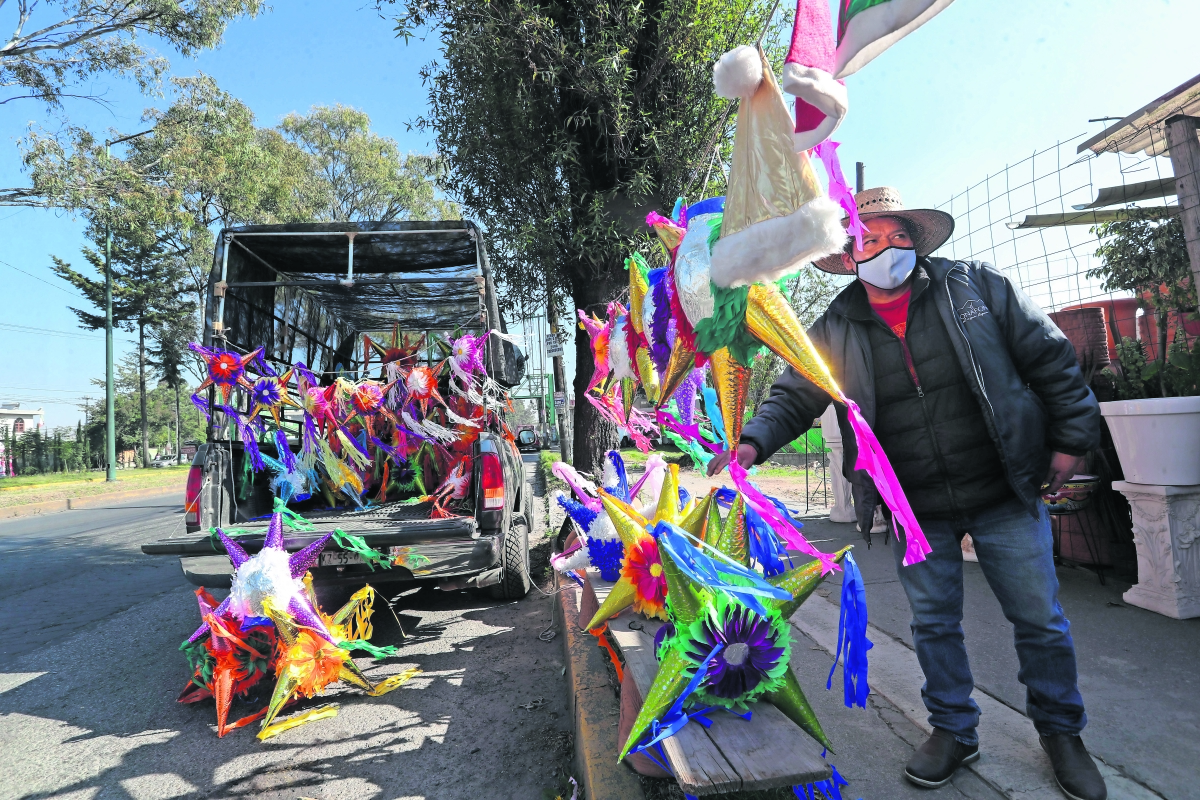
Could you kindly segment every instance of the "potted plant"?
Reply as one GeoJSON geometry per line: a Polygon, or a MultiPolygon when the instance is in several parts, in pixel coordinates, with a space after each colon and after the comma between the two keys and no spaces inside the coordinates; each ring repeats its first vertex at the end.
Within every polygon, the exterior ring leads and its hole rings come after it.
{"type": "Polygon", "coordinates": [[[1152,314],[1158,331],[1154,359],[1148,359],[1144,342],[1126,337],[1117,346],[1117,361],[1103,372],[1114,388],[1117,400],[1101,403],[1127,482],[1156,485],[1200,485],[1200,416],[1200,348],[1188,340],[1182,324],[1176,325],[1174,341],[1168,344],[1172,314],[1181,324],[1184,314],[1195,314],[1197,303],[1182,225],[1178,217],[1163,218],[1151,210],[1134,211],[1128,218],[1103,224],[1094,229],[1102,241],[1096,253],[1103,265],[1088,272],[1088,276],[1102,278],[1105,291],[1133,291],[1147,314],[1152,314]]]}

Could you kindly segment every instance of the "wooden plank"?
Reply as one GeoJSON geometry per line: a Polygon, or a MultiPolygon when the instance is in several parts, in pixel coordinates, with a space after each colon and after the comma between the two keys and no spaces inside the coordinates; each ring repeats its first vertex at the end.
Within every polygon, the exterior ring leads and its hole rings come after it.
{"type": "Polygon", "coordinates": [[[712,724],[707,733],[742,779],[742,790],[758,790],[802,784],[829,778],[833,771],[821,757],[821,746],[768,701],[749,704],[753,719],[747,721],[726,713],[709,714],[712,724]]]}
{"type": "MultiPolygon", "coordinates": [[[[747,721],[725,713],[713,713],[709,717],[713,724],[707,730],[699,723],[689,723],[677,734],[662,743],[664,752],[680,786],[687,794],[706,795],[789,786],[825,779],[831,775],[831,769],[820,756],[821,746],[771,704],[760,702],[751,705],[752,719],[747,721]]],[[[629,609],[609,621],[609,631],[621,654],[627,670],[644,698],[659,670],[653,654],[653,637],[663,622],[643,619],[629,609]],[[629,628],[631,620],[643,630],[629,628]]],[[[596,570],[589,570],[589,581],[601,604],[613,585],[601,580],[596,570]]]]}
{"type": "MultiPolygon", "coordinates": [[[[662,747],[678,783],[686,793],[696,795],[732,792],[742,788],[742,778],[707,734],[702,725],[689,723],[676,734],[662,742],[662,747]]],[[[653,634],[629,629],[620,616],[610,623],[609,629],[621,649],[626,669],[645,699],[658,669],[658,664],[653,654],[653,634]]]]}

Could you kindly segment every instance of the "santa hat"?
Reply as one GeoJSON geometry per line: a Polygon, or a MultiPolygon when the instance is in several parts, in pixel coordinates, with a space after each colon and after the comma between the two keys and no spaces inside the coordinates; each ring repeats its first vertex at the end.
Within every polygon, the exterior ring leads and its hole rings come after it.
{"type": "Polygon", "coordinates": [[[794,147],[797,152],[807,150],[828,139],[839,126],[848,112],[848,98],[844,82],[834,77],[837,54],[828,0],[798,0],[791,41],[782,76],[782,89],[795,97],[794,147]]]}
{"type": "MultiPolygon", "coordinates": [[[[841,79],[856,72],[891,46],[927,22],[947,7],[954,0],[877,0],[873,2],[856,2],[843,0],[839,17],[837,50],[833,71],[834,77],[841,79]]],[[[801,0],[802,5],[808,0],[801,0]]]]}
{"type": "Polygon", "coordinates": [[[711,280],[719,287],[743,286],[762,281],[774,281],[797,271],[804,263],[840,251],[846,239],[840,206],[826,196],[806,153],[793,148],[793,121],[772,71],[760,48],[741,46],[723,56],[714,68],[714,82],[718,95],[741,98],[720,236],[711,251],[711,280]]]}

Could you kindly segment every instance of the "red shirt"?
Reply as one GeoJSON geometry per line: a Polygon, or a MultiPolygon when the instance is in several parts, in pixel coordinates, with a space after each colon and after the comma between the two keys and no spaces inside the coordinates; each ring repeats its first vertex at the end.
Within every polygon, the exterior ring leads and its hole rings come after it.
{"type": "Polygon", "coordinates": [[[871,306],[874,311],[899,338],[908,370],[917,386],[920,385],[906,340],[907,315],[911,293],[911,289],[897,299],[886,303],[876,303],[871,300],[871,306]]]}

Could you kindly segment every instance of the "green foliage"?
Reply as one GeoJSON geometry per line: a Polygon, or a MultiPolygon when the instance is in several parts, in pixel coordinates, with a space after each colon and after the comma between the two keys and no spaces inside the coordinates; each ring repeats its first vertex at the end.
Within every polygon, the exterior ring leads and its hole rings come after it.
{"type": "Polygon", "coordinates": [[[1102,259],[1102,266],[1088,271],[1088,277],[1102,278],[1104,291],[1129,291],[1140,297],[1144,294],[1156,312],[1196,307],[1196,293],[1191,284],[1191,273],[1182,224],[1178,216],[1164,219],[1146,210],[1133,209],[1129,218],[1101,224],[1092,230],[1103,240],[1095,254],[1102,259]]]}
{"type": "Polygon", "coordinates": [[[1146,363],[1145,352],[1139,343],[1122,344],[1118,349],[1120,363],[1119,370],[1108,370],[1107,374],[1112,377],[1118,396],[1144,397],[1149,390],[1146,383],[1156,380],[1158,384],[1155,396],[1170,396],[1179,392],[1174,382],[1177,378],[1187,385],[1188,379],[1175,372],[1164,362],[1167,357],[1168,317],[1171,312],[1195,312],[1198,303],[1180,217],[1162,218],[1152,211],[1134,209],[1126,219],[1105,223],[1093,229],[1102,241],[1095,254],[1102,259],[1102,266],[1088,271],[1088,277],[1102,277],[1104,290],[1133,292],[1144,307],[1147,302],[1153,311],[1159,337],[1158,346],[1159,360],[1151,365],[1146,363]],[[1116,376],[1117,371],[1128,374],[1116,376]]]}
{"type": "MultiPolygon", "coordinates": [[[[436,132],[438,150],[448,162],[442,184],[496,238],[494,265],[510,306],[544,304],[549,274],[557,291],[570,290],[578,307],[611,299],[623,278],[622,262],[634,245],[648,255],[653,249],[643,221],[647,210],[670,208],[678,195],[694,200],[722,193],[726,176],[716,164],[727,163],[734,120],[733,104],[713,94],[711,68],[719,56],[736,45],[753,43],[767,26],[773,4],[764,0],[657,0],[647,3],[508,0],[484,3],[467,0],[385,0],[394,9],[398,35],[408,38],[421,29],[435,27],[441,40],[441,59],[422,70],[429,93],[429,112],[417,121],[417,128],[436,132]],[[720,163],[713,157],[714,142],[722,152],[720,163]]],[[[764,43],[781,56],[773,28],[764,43]]],[[[781,30],[788,24],[785,14],[774,19],[781,30]]]]}
{"type": "Polygon", "coordinates": [[[395,140],[377,135],[370,130],[370,118],[362,111],[341,105],[313,107],[305,117],[295,113],[287,115],[278,128],[284,138],[308,155],[310,180],[305,186],[306,203],[313,219],[338,221],[361,220],[386,221],[410,219],[430,220],[459,218],[457,206],[437,196],[435,183],[444,168],[435,156],[419,154],[402,155],[395,140]]]}
{"type": "Polygon", "coordinates": [[[19,0],[17,24],[0,50],[0,86],[12,92],[0,100],[0,104],[19,99],[37,99],[56,107],[78,87],[86,87],[90,80],[106,73],[133,78],[145,92],[155,90],[168,67],[167,61],[138,42],[138,34],[158,39],[187,56],[218,45],[229,22],[244,16],[255,16],[265,6],[258,0],[52,0],[42,3],[19,0]]]}
{"type": "Polygon", "coordinates": [[[1115,387],[1117,399],[1124,400],[1160,397],[1200,395],[1200,348],[1188,342],[1181,328],[1177,328],[1175,341],[1167,348],[1167,357],[1165,365],[1160,361],[1148,362],[1143,342],[1126,337],[1117,345],[1119,369],[1106,368],[1101,375],[1115,387]]]}

